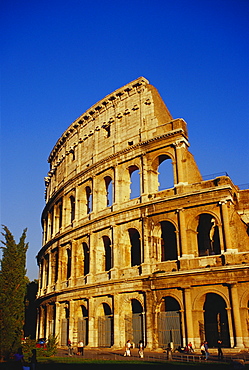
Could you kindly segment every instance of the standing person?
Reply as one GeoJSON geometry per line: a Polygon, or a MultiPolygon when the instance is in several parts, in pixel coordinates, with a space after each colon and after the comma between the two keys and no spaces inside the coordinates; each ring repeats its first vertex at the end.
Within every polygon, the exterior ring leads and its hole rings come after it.
{"type": "Polygon", "coordinates": [[[67,342],[68,350],[68,355],[71,356],[72,356],[72,350],[73,352],[72,344],[70,339],[68,339],[68,344],[67,342]]]}
{"type": "Polygon", "coordinates": [[[188,352],[192,353],[193,352],[194,352],[193,346],[191,342],[189,342],[188,345],[188,352]]]}
{"type": "Polygon", "coordinates": [[[201,351],[202,359],[205,359],[205,350],[204,341],[201,345],[201,349],[200,347],[201,351]]]}
{"type": "Polygon", "coordinates": [[[144,356],[144,345],[142,340],[140,340],[139,344],[139,348],[138,353],[140,358],[143,358],[144,356]]]}
{"type": "Polygon", "coordinates": [[[209,356],[208,345],[207,341],[204,342],[205,354],[205,360],[208,360],[209,356]]]}
{"type": "Polygon", "coordinates": [[[19,347],[17,353],[14,354],[14,359],[16,366],[15,368],[18,369],[22,369],[23,365],[25,364],[24,361],[24,356],[22,350],[21,346],[20,349],[19,347]]]}
{"type": "Polygon", "coordinates": [[[79,341],[78,344],[78,354],[83,356],[84,349],[84,345],[83,341],[79,341]]]}
{"type": "Polygon", "coordinates": [[[168,346],[166,350],[167,356],[167,360],[170,360],[171,362],[172,358],[172,352],[171,343],[168,343],[168,346]]]}
{"type": "Polygon", "coordinates": [[[30,365],[30,370],[35,370],[36,368],[37,361],[36,354],[36,349],[32,349],[32,355],[33,356],[29,357],[30,365]]]}
{"type": "Polygon", "coordinates": [[[130,358],[131,354],[131,350],[130,352],[131,347],[131,343],[130,340],[127,340],[125,347],[125,351],[124,356],[129,356],[130,358]]]}
{"type": "Polygon", "coordinates": [[[219,360],[223,360],[222,344],[222,340],[219,339],[217,342],[218,354],[218,358],[219,360]]]}

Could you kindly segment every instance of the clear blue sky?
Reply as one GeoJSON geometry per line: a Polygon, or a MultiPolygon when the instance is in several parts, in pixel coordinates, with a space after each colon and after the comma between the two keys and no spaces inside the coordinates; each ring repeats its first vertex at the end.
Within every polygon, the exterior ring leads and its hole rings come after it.
{"type": "Polygon", "coordinates": [[[203,175],[226,171],[236,185],[249,183],[249,68],[249,0],[98,0],[92,1],[78,0],[1,0],[1,73],[2,77],[1,102],[1,224],[6,225],[18,241],[24,227],[28,227],[27,240],[30,244],[27,256],[28,277],[32,280],[39,276],[35,257],[41,246],[41,233],[40,218],[44,203],[44,178],[49,170],[47,158],[57,140],[66,128],[87,109],[112,91],[141,76],[147,78],[158,90],[174,118],[184,118],[188,125],[190,148],[203,175]]]}

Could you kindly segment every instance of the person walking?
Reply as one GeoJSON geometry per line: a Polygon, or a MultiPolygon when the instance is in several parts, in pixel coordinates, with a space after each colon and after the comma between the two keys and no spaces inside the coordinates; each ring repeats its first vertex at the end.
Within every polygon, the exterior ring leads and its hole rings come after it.
{"type": "Polygon", "coordinates": [[[22,353],[22,349],[21,347],[19,348],[18,349],[17,353],[14,354],[15,368],[18,369],[22,369],[25,364],[23,352],[22,353]]]}
{"type": "Polygon", "coordinates": [[[130,352],[131,347],[131,343],[130,340],[127,340],[125,347],[125,351],[124,356],[126,356],[130,357],[131,355],[131,350],[130,352]]]}
{"type": "Polygon", "coordinates": [[[172,359],[172,352],[171,343],[168,343],[168,347],[166,349],[167,356],[167,360],[171,361],[172,359]]]}
{"type": "Polygon", "coordinates": [[[140,358],[143,358],[144,356],[144,345],[142,340],[140,340],[139,345],[138,353],[140,358]]]}
{"type": "Polygon", "coordinates": [[[194,351],[193,346],[191,342],[189,342],[187,348],[188,346],[188,351],[189,353],[193,353],[194,351]]]}
{"type": "Polygon", "coordinates": [[[219,339],[217,342],[218,354],[218,358],[219,360],[223,360],[222,344],[222,340],[219,339]]]}
{"type": "Polygon", "coordinates": [[[205,358],[205,350],[204,341],[201,345],[200,350],[201,348],[201,354],[202,356],[201,357],[203,361],[205,358]]]}
{"type": "Polygon", "coordinates": [[[208,345],[207,341],[204,341],[205,355],[205,361],[207,361],[209,357],[208,345]]]}
{"type": "Polygon", "coordinates": [[[79,341],[78,344],[78,355],[84,356],[83,355],[84,349],[84,345],[83,341],[79,341]]]}
{"type": "Polygon", "coordinates": [[[73,352],[72,344],[70,339],[68,339],[68,344],[67,342],[68,350],[68,355],[71,356],[72,356],[72,350],[73,352]]]}
{"type": "Polygon", "coordinates": [[[36,349],[32,349],[32,355],[33,356],[29,357],[30,365],[30,370],[35,370],[36,368],[37,361],[36,354],[36,349]]]}

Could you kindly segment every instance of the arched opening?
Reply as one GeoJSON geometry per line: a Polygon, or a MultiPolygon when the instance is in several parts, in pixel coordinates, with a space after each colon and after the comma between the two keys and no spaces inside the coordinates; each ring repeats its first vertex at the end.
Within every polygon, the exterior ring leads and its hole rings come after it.
{"type": "Polygon", "coordinates": [[[162,299],[159,316],[158,317],[158,332],[159,346],[163,348],[167,348],[170,342],[174,348],[182,347],[182,336],[181,323],[180,306],[176,299],[172,297],[168,296],[162,299]]]}
{"type": "Polygon", "coordinates": [[[55,304],[51,304],[50,309],[50,313],[49,334],[54,336],[55,335],[55,331],[56,315],[56,308],[55,304]]]}
{"type": "Polygon", "coordinates": [[[49,278],[49,272],[50,274],[49,267],[49,254],[46,254],[44,258],[45,266],[45,286],[48,286],[49,278]]]}
{"type": "Polygon", "coordinates": [[[158,177],[159,187],[158,189],[159,191],[174,187],[173,169],[172,162],[171,158],[169,156],[165,155],[160,155],[158,158],[159,165],[158,168],[158,177]]]}
{"type": "Polygon", "coordinates": [[[50,236],[51,238],[54,232],[54,208],[53,206],[49,213],[49,220],[50,232],[50,236]]]}
{"type": "Polygon", "coordinates": [[[71,218],[70,216],[71,223],[74,221],[75,217],[75,198],[74,196],[70,196],[70,208],[71,218]]]}
{"type": "Polygon", "coordinates": [[[58,276],[58,271],[59,261],[58,254],[58,250],[57,248],[53,250],[51,255],[52,261],[52,267],[51,265],[52,271],[51,270],[52,275],[51,280],[52,284],[55,284],[57,282],[58,276]]]}
{"type": "Polygon", "coordinates": [[[135,344],[136,348],[137,347],[139,346],[139,341],[142,340],[145,345],[144,330],[144,321],[143,308],[140,302],[136,299],[132,299],[131,303],[132,305],[132,339],[135,344]]]}
{"type": "Polygon", "coordinates": [[[89,273],[90,265],[90,257],[89,248],[87,244],[87,243],[84,242],[82,246],[83,248],[84,265],[84,276],[88,274],[89,273]]]}
{"type": "Polygon", "coordinates": [[[113,202],[113,189],[112,178],[109,176],[108,176],[104,178],[105,182],[106,194],[106,206],[108,207],[112,206],[113,202]]]}
{"type": "Polygon", "coordinates": [[[134,165],[129,167],[130,181],[130,199],[138,198],[140,195],[140,178],[139,169],[138,167],[134,165]]]}
{"type": "Polygon", "coordinates": [[[206,297],[203,309],[204,309],[204,322],[205,338],[208,343],[209,347],[217,347],[217,340],[221,339],[224,347],[230,347],[230,340],[226,304],[223,298],[217,294],[213,293],[207,293],[206,297]]]}
{"type": "Polygon", "coordinates": [[[43,338],[46,339],[47,337],[47,315],[48,317],[47,313],[48,314],[47,306],[46,304],[43,308],[43,338]]]}
{"type": "Polygon", "coordinates": [[[62,226],[63,212],[63,202],[61,198],[60,201],[58,203],[58,209],[59,223],[58,222],[59,230],[62,226]]]}
{"type": "Polygon", "coordinates": [[[107,236],[103,236],[103,240],[105,252],[105,271],[109,271],[112,267],[112,254],[111,241],[109,237],[107,236]]]}
{"type": "Polygon", "coordinates": [[[139,233],[136,229],[132,228],[128,230],[129,232],[130,241],[131,247],[131,266],[133,266],[140,265],[142,261],[141,250],[140,234],[139,233]]]}
{"type": "Polygon", "coordinates": [[[61,319],[61,344],[62,346],[66,346],[68,342],[69,338],[69,309],[70,308],[66,307],[64,309],[64,318],[61,319]]]}
{"type": "Polygon", "coordinates": [[[72,255],[71,250],[70,248],[67,248],[67,281],[71,276],[71,263],[72,257],[71,259],[72,255]]]}
{"type": "Polygon", "coordinates": [[[216,220],[215,219],[212,215],[204,213],[204,214],[199,215],[199,221],[197,229],[198,247],[199,256],[214,255],[220,254],[221,253],[220,244],[219,232],[216,220]]]}
{"type": "Polygon", "coordinates": [[[98,346],[101,347],[111,347],[113,344],[113,315],[110,307],[107,303],[103,303],[99,308],[98,313],[98,346]]]}
{"type": "Polygon", "coordinates": [[[161,224],[161,261],[173,260],[177,260],[178,256],[177,249],[176,230],[174,225],[171,222],[167,221],[163,221],[159,224],[161,224]]]}
{"type": "Polygon", "coordinates": [[[85,190],[86,190],[86,198],[87,214],[88,214],[92,212],[92,191],[90,187],[88,185],[85,190]]]}
{"type": "Polygon", "coordinates": [[[78,318],[78,327],[77,338],[78,342],[81,341],[83,341],[85,347],[88,343],[89,331],[89,324],[88,311],[84,305],[82,305],[81,308],[81,313],[82,313],[81,317],[78,318]]]}

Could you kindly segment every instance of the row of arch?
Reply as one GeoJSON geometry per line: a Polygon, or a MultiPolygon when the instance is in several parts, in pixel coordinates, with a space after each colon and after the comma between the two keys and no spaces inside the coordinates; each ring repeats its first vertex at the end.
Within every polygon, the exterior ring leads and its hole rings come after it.
{"type": "MultiPolygon", "coordinates": [[[[195,323],[198,327],[199,336],[198,343],[208,340],[209,347],[216,347],[218,338],[222,340],[224,347],[230,347],[235,344],[233,340],[231,341],[230,336],[233,330],[230,326],[232,325],[228,318],[228,307],[224,298],[219,294],[211,292],[203,296],[202,319],[195,323]]],[[[171,296],[163,296],[160,305],[159,309],[156,313],[156,324],[153,330],[157,338],[158,346],[165,349],[171,341],[176,349],[178,346],[183,347],[188,339],[185,332],[186,328],[186,319],[183,308],[177,299],[171,296]]],[[[125,340],[130,339],[137,347],[140,340],[142,339],[146,346],[147,338],[147,321],[145,304],[136,299],[131,299],[130,311],[121,317],[125,320],[123,327],[125,331],[125,340]]],[[[97,330],[97,341],[95,344],[99,347],[110,347],[115,344],[114,331],[115,322],[113,309],[108,303],[104,302],[97,307],[95,316],[95,327],[97,330]]],[[[56,325],[58,319],[55,305],[51,305],[50,312],[45,309],[40,308],[39,323],[40,321],[38,337],[46,337],[50,334],[56,334],[56,325]]],[[[81,305],[77,311],[77,315],[76,319],[77,325],[77,341],[83,340],[84,344],[88,345],[91,340],[89,332],[89,311],[87,305],[81,305]]],[[[60,327],[57,328],[60,332],[60,345],[66,345],[70,335],[72,322],[71,319],[69,306],[65,306],[60,323],[60,327]]],[[[249,311],[249,302],[247,299],[247,318],[249,311]]]]}
{"type": "MultiPolygon", "coordinates": [[[[198,252],[198,256],[217,255],[221,254],[219,231],[215,218],[211,214],[205,213],[199,215],[199,220],[196,232],[197,238],[198,252]]],[[[177,231],[175,225],[169,221],[161,221],[159,225],[157,243],[157,258],[158,262],[171,261],[177,261],[180,256],[179,243],[177,239],[177,231]]],[[[125,257],[125,263],[130,266],[140,266],[144,261],[143,241],[139,231],[135,228],[129,228],[127,231],[130,249],[125,257]]],[[[102,235],[102,247],[95,248],[95,252],[102,256],[99,261],[98,271],[110,271],[113,267],[115,249],[111,238],[107,235],[102,235]]],[[[41,265],[41,281],[44,285],[48,285],[49,279],[49,274],[52,274],[52,284],[55,284],[58,279],[59,259],[59,252],[56,248],[51,255],[52,261],[49,261],[49,254],[46,254],[41,265]],[[49,272],[49,263],[51,266],[49,272]],[[44,279],[43,273],[46,277],[44,279]]],[[[83,269],[82,273],[85,277],[90,271],[90,261],[92,250],[88,242],[83,242],[81,254],[83,269]]],[[[72,267],[72,250],[70,244],[66,251],[66,261],[64,269],[66,272],[63,280],[67,280],[71,277],[72,267]]]]}
{"type": "MultiPolygon", "coordinates": [[[[76,212],[80,212],[82,216],[91,214],[93,211],[93,201],[98,204],[98,207],[107,208],[111,208],[116,199],[115,198],[115,182],[114,178],[107,174],[102,181],[102,185],[98,186],[98,197],[94,198],[93,193],[93,187],[92,180],[87,181],[86,185],[81,188],[80,201],[75,194],[75,190],[73,190],[66,196],[61,198],[53,205],[45,216],[43,221],[44,237],[44,242],[58,232],[62,227],[73,223],[76,218],[76,212]]],[[[162,190],[174,187],[174,183],[172,161],[168,155],[161,155],[154,160],[155,163],[153,171],[157,177],[157,185],[155,191],[162,191],[162,190]]],[[[127,170],[128,178],[124,181],[129,189],[128,193],[130,200],[140,197],[142,193],[143,185],[141,177],[141,169],[135,164],[129,166],[127,170]]],[[[122,193],[127,193],[123,191],[122,193]]]]}

